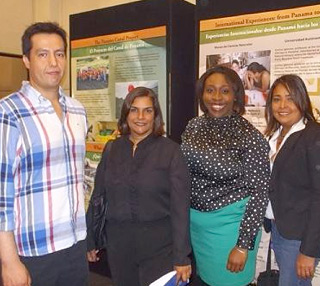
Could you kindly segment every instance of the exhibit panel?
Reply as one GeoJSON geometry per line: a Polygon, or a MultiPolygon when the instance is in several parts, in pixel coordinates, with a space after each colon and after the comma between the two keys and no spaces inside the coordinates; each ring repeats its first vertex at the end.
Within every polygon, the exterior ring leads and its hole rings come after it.
{"type": "MultiPolygon", "coordinates": [[[[246,118],[263,133],[266,126],[265,117],[265,105],[269,89],[275,79],[284,74],[293,73],[299,75],[303,80],[307,88],[312,104],[313,110],[316,120],[320,122],[320,6],[317,1],[283,1],[279,4],[269,0],[262,3],[250,0],[245,6],[235,2],[230,9],[225,9],[227,3],[217,0],[208,2],[199,0],[197,4],[197,19],[199,26],[199,77],[209,68],[219,65],[223,65],[234,69],[242,80],[245,88],[246,98],[246,118]],[[269,75],[269,82],[266,89],[248,87],[245,77],[251,64],[262,66],[269,75]]],[[[256,270],[256,277],[265,270],[270,235],[264,232],[263,233],[258,252],[256,270]]],[[[316,286],[320,285],[320,267],[317,266],[312,285],[316,286]]],[[[272,254],[272,268],[277,268],[276,263],[272,254]]]]}
{"type": "Polygon", "coordinates": [[[122,105],[127,94],[136,87],[143,86],[152,89],[158,96],[164,119],[166,119],[166,112],[167,108],[166,103],[167,86],[166,75],[166,26],[146,29],[79,40],[75,40],[71,42],[71,71],[72,95],[80,101],[86,107],[89,126],[87,149],[89,157],[94,161],[98,158],[94,155],[97,150],[101,152],[106,142],[110,139],[115,139],[117,132],[117,122],[120,118],[121,110],[122,105]]]}
{"type": "Polygon", "coordinates": [[[155,92],[159,99],[165,125],[166,136],[178,142],[187,123],[195,114],[195,98],[194,94],[196,73],[195,56],[195,34],[194,11],[195,6],[182,0],[151,0],[127,4],[91,11],[70,16],[70,85],[71,95],[80,101],[86,107],[89,126],[87,138],[86,170],[85,172],[88,198],[92,191],[95,172],[97,165],[100,161],[103,148],[108,141],[115,139],[118,134],[117,123],[125,96],[135,87],[142,86],[150,88],[155,92]]]}
{"type": "MultiPolygon", "coordinates": [[[[110,65],[115,65],[117,77],[113,77],[114,70],[109,69],[110,75],[110,83],[108,87],[108,93],[115,98],[115,88],[111,82],[126,82],[133,81],[132,87],[141,81],[158,80],[159,96],[166,125],[166,135],[177,142],[181,141],[181,135],[187,123],[196,113],[195,94],[196,64],[195,53],[197,48],[195,36],[195,6],[182,0],[147,0],[91,11],[70,16],[70,34],[71,46],[74,41],[84,41],[88,39],[97,39],[101,37],[113,37],[116,42],[93,43],[91,47],[108,46],[109,51],[96,51],[95,55],[110,53],[110,59],[104,59],[110,65]],[[162,30],[161,35],[148,35],[149,39],[144,36],[139,39],[130,38],[131,34],[146,31],[156,31],[152,29],[162,30]],[[131,63],[137,63],[131,65],[125,60],[121,62],[120,58],[116,63],[113,55],[121,53],[131,57],[131,63]],[[120,44],[113,51],[111,46],[116,43],[120,44]],[[134,66],[141,70],[132,72],[134,66]],[[131,45],[121,45],[131,41],[131,45]],[[155,53],[156,57],[146,55],[155,53]],[[128,39],[120,38],[127,35],[128,39]],[[119,38],[115,39],[118,34],[119,38]],[[127,75],[123,76],[126,71],[127,75]],[[121,72],[122,76],[118,77],[121,72]]],[[[77,92],[73,77],[76,69],[76,62],[71,60],[71,92],[73,97],[77,92]]],[[[74,46],[71,50],[72,60],[74,57],[74,46]]],[[[89,55],[90,47],[88,46],[87,55],[89,55]]],[[[110,111],[111,116],[117,112],[110,111]]],[[[82,64],[78,61],[78,66],[82,64]]]]}
{"type": "Polygon", "coordinates": [[[311,6],[260,13],[206,20],[200,22],[199,76],[208,68],[222,64],[235,70],[243,81],[246,93],[246,118],[262,132],[265,128],[264,109],[270,86],[275,79],[284,74],[293,73],[298,75],[304,80],[312,102],[315,117],[320,120],[320,39],[319,35],[320,27],[320,5],[311,6]],[[264,89],[258,83],[254,86],[248,86],[247,81],[247,74],[252,66],[263,69],[269,74],[268,83],[264,89]]]}

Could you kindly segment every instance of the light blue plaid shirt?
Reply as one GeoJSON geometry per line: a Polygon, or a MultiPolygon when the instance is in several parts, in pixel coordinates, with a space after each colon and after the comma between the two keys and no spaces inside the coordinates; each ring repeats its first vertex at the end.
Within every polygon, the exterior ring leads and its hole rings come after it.
{"type": "Polygon", "coordinates": [[[60,87],[59,94],[59,99],[63,112],[63,124],[56,113],[50,101],[45,98],[28,83],[24,81],[20,91],[12,94],[0,101],[0,205],[0,231],[14,231],[18,254],[22,256],[36,256],[43,255],[67,248],[86,237],[86,231],[84,201],[84,171],[85,139],[87,128],[85,109],[79,102],[65,95],[60,87]]]}

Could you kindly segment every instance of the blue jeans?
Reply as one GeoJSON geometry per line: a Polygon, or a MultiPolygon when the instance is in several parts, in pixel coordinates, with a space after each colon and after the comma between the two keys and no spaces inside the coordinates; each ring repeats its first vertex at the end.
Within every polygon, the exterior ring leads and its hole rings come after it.
{"type": "Polygon", "coordinates": [[[274,221],[272,221],[272,228],[271,233],[272,247],[275,253],[276,260],[279,267],[280,274],[279,281],[279,286],[311,286],[311,279],[299,279],[297,275],[296,268],[296,260],[300,249],[301,241],[297,240],[288,240],[281,236],[277,229],[274,221]]]}

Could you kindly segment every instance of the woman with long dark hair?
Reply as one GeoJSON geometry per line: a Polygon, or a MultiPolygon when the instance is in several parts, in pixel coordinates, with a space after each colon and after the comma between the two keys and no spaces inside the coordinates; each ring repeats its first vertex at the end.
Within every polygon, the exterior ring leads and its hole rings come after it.
{"type": "Polygon", "coordinates": [[[280,271],[279,286],[311,286],[311,280],[313,276],[316,262],[316,258],[320,257],[320,125],[316,123],[312,112],[312,108],[306,87],[302,79],[296,75],[284,75],[277,79],[272,85],[266,105],[266,118],[267,122],[266,135],[269,139],[270,149],[269,155],[272,169],[270,189],[270,202],[266,215],[272,221],[271,237],[276,258],[280,271]]]}

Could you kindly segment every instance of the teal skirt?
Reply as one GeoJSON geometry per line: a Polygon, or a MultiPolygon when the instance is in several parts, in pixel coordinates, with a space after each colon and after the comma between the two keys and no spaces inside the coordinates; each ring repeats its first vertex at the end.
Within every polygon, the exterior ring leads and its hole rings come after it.
{"type": "Polygon", "coordinates": [[[232,273],[226,269],[227,262],[230,251],[236,245],[239,233],[240,223],[244,215],[249,198],[240,201],[227,206],[215,211],[206,212],[202,212],[192,209],[190,213],[191,227],[191,241],[196,262],[198,274],[204,282],[212,286],[243,286],[249,284],[254,278],[257,252],[261,236],[261,230],[256,239],[254,250],[248,252],[248,258],[244,270],[237,273],[232,273]]]}

